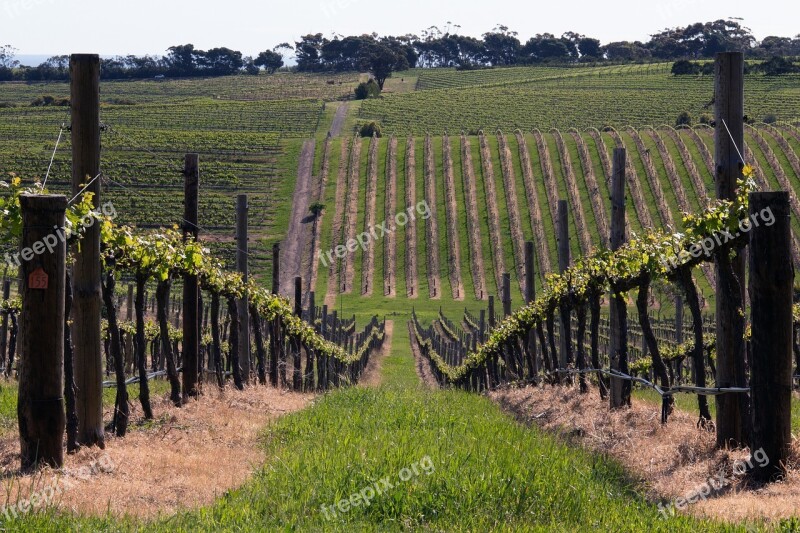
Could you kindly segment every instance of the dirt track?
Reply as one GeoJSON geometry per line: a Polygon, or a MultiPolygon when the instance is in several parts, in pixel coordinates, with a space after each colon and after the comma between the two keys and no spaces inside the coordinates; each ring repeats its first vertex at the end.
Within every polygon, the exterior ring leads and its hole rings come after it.
{"type": "Polygon", "coordinates": [[[306,280],[310,274],[310,258],[303,258],[303,251],[308,248],[313,230],[313,218],[310,212],[310,208],[313,191],[313,182],[312,175],[315,147],[315,140],[308,140],[304,142],[299,161],[297,181],[293,198],[293,207],[287,236],[281,246],[280,267],[280,283],[279,294],[292,298],[294,294],[294,277],[301,276],[306,280]]]}
{"type": "Polygon", "coordinates": [[[347,102],[343,102],[338,107],[333,119],[331,127],[329,132],[331,137],[337,137],[341,135],[344,124],[346,120],[349,108],[349,104],[347,102]]]}

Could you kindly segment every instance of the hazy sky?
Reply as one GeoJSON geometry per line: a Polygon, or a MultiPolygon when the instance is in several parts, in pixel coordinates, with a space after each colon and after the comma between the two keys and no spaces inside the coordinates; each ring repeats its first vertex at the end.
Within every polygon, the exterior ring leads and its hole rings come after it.
{"type": "Polygon", "coordinates": [[[662,2],[648,2],[644,0],[588,1],[584,0],[536,2],[516,0],[471,0],[449,1],[421,0],[305,0],[248,2],[239,0],[214,1],[158,0],[0,0],[0,44],[11,44],[22,54],[60,54],[87,52],[104,54],[149,53],[161,55],[170,45],[192,43],[201,50],[223,45],[252,55],[284,41],[294,42],[300,35],[312,32],[354,34],[377,32],[381,34],[419,33],[423,29],[435,24],[444,29],[447,21],[462,25],[460,33],[478,36],[501,23],[518,32],[522,41],[537,33],[548,32],[558,35],[566,31],[575,31],[599,38],[604,43],[616,40],[646,40],[649,34],[667,27],[731,17],[741,17],[759,39],[769,35],[793,36],[800,33],[800,3],[795,0],[666,0],[662,2]]]}

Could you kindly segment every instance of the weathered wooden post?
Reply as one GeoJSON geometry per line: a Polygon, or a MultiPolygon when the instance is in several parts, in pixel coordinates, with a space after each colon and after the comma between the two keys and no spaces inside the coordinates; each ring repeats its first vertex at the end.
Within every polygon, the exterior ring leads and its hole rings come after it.
{"type": "Polygon", "coordinates": [[[763,481],[773,480],[784,474],[789,457],[792,440],[791,424],[793,333],[793,318],[792,314],[794,273],[791,250],[792,245],[789,196],[788,192],[762,192],[750,194],[749,210],[753,221],[761,214],[770,211],[776,223],[770,226],[763,224],[755,225],[750,232],[749,266],[752,358],[751,365],[752,415],[751,453],[763,453],[764,460],[753,459],[752,476],[763,481]]]}
{"type": "MultiPolygon", "coordinates": [[[[74,363],[76,383],[76,410],[79,422],[77,439],[79,443],[86,446],[104,446],[104,432],[102,402],[103,360],[101,332],[101,310],[102,304],[100,242],[100,224],[90,224],[85,227],[80,246],[76,248],[72,279],[74,300],[72,313],[73,323],[74,363]]],[[[77,195],[83,191],[93,194],[93,206],[99,208],[101,199],[100,164],[100,98],[99,94],[100,62],[97,54],[74,54],[70,59],[71,95],[72,189],[72,194],[77,195]]]]}
{"type": "Polygon", "coordinates": [[[128,284],[127,294],[126,309],[126,321],[131,323],[134,319],[134,288],[133,284],[128,284]]]}
{"type": "MultiPolygon", "coordinates": [[[[200,319],[199,302],[199,281],[196,275],[184,274],[183,299],[183,389],[184,397],[199,397],[198,370],[200,337],[199,326],[200,319]]],[[[197,240],[199,236],[199,155],[195,153],[185,154],[184,183],[185,205],[183,227],[184,240],[197,240]]]]}
{"type": "MultiPolygon", "coordinates": [[[[269,348],[269,382],[274,387],[278,387],[278,354],[280,341],[279,337],[279,323],[277,318],[270,323],[269,348]]],[[[272,247],[272,294],[277,295],[280,286],[281,258],[281,244],[276,242],[272,247]]]]}
{"type": "Polygon", "coordinates": [[[54,228],[64,228],[67,199],[63,196],[44,195],[39,196],[21,195],[20,200],[23,222],[21,282],[23,302],[21,317],[21,336],[23,344],[18,363],[19,382],[18,399],[18,414],[22,469],[29,469],[42,462],[57,468],[63,467],[63,446],[66,424],[64,397],[64,345],[66,277],[66,245],[54,228]]]}
{"type": "Polygon", "coordinates": [[[490,332],[494,328],[496,324],[495,307],[495,300],[493,295],[490,295],[488,302],[488,322],[490,332]]]}
{"type": "Polygon", "coordinates": [[[511,279],[509,273],[503,273],[502,278],[502,303],[503,307],[504,317],[510,316],[512,313],[511,288],[511,279]]]}
{"type": "MultiPolygon", "coordinates": [[[[613,154],[612,181],[611,179],[612,209],[610,245],[612,250],[618,250],[626,240],[625,203],[626,152],[624,148],[615,148],[613,154]]],[[[627,352],[627,312],[625,300],[612,293],[610,300],[610,353],[611,369],[627,373],[628,369],[627,352]]],[[[630,404],[631,382],[611,377],[610,392],[610,408],[618,408],[630,404]]]]}
{"type": "MultiPolygon", "coordinates": [[[[715,68],[715,152],[716,174],[715,178],[717,197],[721,199],[735,200],[737,183],[742,177],[744,141],[744,60],[742,52],[726,52],[717,54],[715,68]]],[[[717,352],[716,383],[719,387],[746,387],[743,332],[745,319],[741,315],[745,293],[744,259],[741,255],[731,258],[716,256],[716,348],[717,352]]],[[[716,415],[717,443],[721,446],[745,444],[747,439],[746,433],[748,400],[747,395],[718,395],[716,399],[716,415]]]]}
{"type": "MultiPolygon", "coordinates": [[[[249,279],[248,266],[248,203],[246,194],[239,194],[237,198],[236,220],[237,224],[237,232],[236,236],[237,248],[236,264],[238,272],[242,274],[242,278],[246,285],[249,279]]],[[[244,296],[237,301],[240,322],[239,333],[239,361],[244,383],[249,384],[251,377],[250,321],[249,316],[248,295],[246,291],[244,296]]]]}

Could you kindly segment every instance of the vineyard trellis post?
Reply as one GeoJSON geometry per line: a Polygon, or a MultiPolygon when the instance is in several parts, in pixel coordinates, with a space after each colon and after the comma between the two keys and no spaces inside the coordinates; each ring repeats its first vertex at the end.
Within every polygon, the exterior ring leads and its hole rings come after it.
{"type": "MultiPolygon", "coordinates": [[[[184,274],[183,279],[183,391],[184,397],[195,397],[199,396],[198,369],[200,334],[198,326],[200,317],[199,308],[199,300],[200,294],[199,281],[196,275],[184,274]]],[[[183,228],[184,240],[191,238],[197,241],[199,234],[199,155],[195,153],[185,154],[184,179],[184,192],[185,198],[183,228]]]]}
{"type": "Polygon", "coordinates": [[[22,257],[23,261],[20,271],[23,302],[21,317],[21,336],[23,344],[18,364],[19,387],[18,392],[18,414],[22,469],[28,469],[42,463],[61,469],[64,459],[63,444],[66,427],[66,416],[64,400],[64,344],[66,281],[66,244],[55,236],[54,228],[64,228],[67,200],[65,196],[45,195],[39,196],[21,195],[20,200],[23,219],[22,257]]]}
{"type": "MultiPolygon", "coordinates": [[[[83,445],[104,447],[103,407],[102,403],[103,359],[101,329],[101,310],[102,304],[100,242],[100,224],[93,224],[84,228],[84,234],[79,247],[75,248],[75,260],[72,277],[74,300],[72,313],[73,323],[74,363],[76,382],[76,408],[78,419],[78,442],[83,445]]],[[[94,208],[100,207],[100,132],[100,60],[97,54],[74,54],[70,58],[71,98],[72,188],[72,194],[77,195],[83,192],[94,194],[92,201],[94,208]]]]}
{"type": "MultiPolygon", "coordinates": [[[[276,316],[269,325],[270,335],[270,382],[273,387],[279,386],[279,367],[283,362],[282,357],[279,362],[279,351],[283,353],[280,347],[281,339],[279,338],[280,334],[280,322],[276,316]]],[[[278,295],[280,283],[280,243],[274,243],[272,253],[272,284],[271,291],[273,295],[278,295]]],[[[280,370],[280,376],[285,379],[284,370],[280,370]]]]}
{"type": "Polygon", "coordinates": [[[128,284],[127,292],[126,311],[126,319],[129,323],[133,321],[133,310],[134,302],[133,304],[134,296],[134,288],[133,284],[128,284]]]}
{"type": "Polygon", "coordinates": [[[791,251],[792,247],[789,192],[761,192],[750,194],[749,210],[754,221],[757,214],[771,209],[775,222],[772,226],[762,225],[754,227],[750,234],[749,267],[749,286],[751,313],[751,351],[752,423],[751,451],[762,450],[770,462],[765,466],[760,463],[754,465],[753,476],[762,481],[771,480],[783,474],[788,460],[792,441],[791,424],[793,333],[793,292],[794,272],[791,251]]]}
{"type": "MultiPolygon", "coordinates": [[[[742,178],[744,141],[744,58],[742,52],[725,52],[717,55],[715,66],[715,135],[716,191],[718,199],[735,200],[738,181],[742,178]]],[[[745,267],[742,253],[730,258],[724,254],[717,254],[716,259],[716,332],[717,368],[716,383],[719,387],[746,387],[743,304],[745,295],[744,279],[745,267]]],[[[747,394],[721,395],[716,397],[716,415],[717,443],[721,446],[746,444],[749,413],[747,394]]]]}
{"type": "Polygon", "coordinates": [[[510,273],[502,273],[502,301],[504,317],[509,317],[512,313],[511,286],[511,280],[510,273]]]}
{"type": "MultiPolygon", "coordinates": [[[[626,224],[625,213],[626,209],[625,192],[626,168],[626,148],[614,148],[611,182],[611,198],[612,208],[610,246],[612,251],[619,249],[626,240],[626,224]]],[[[612,293],[610,300],[610,315],[609,319],[610,341],[610,361],[612,370],[627,372],[627,340],[623,338],[627,325],[626,320],[626,304],[623,298],[612,293]]],[[[630,382],[621,379],[611,378],[610,397],[610,408],[619,408],[629,403],[631,386],[630,382]]]]}
{"type": "MultiPolygon", "coordinates": [[[[569,208],[566,200],[559,200],[557,208],[557,237],[559,273],[562,274],[569,268],[570,258],[569,225],[569,208]]],[[[559,329],[560,333],[559,338],[559,362],[561,368],[566,368],[571,363],[570,350],[570,313],[567,307],[562,305],[560,312],[559,329]]]]}
{"type": "MultiPolygon", "coordinates": [[[[237,195],[236,221],[237,225],[236,238],[237,248],[236,261],[237,271],[242,274],[242,278],[245,284],[249,281],[248,264],[248,198],[246,194],[237,195]]],[[[242,375],[245,385],[250,382],[251,371],[250,326],[247,290],[237,302],[239,314],[239,358],[242,375]]]]}

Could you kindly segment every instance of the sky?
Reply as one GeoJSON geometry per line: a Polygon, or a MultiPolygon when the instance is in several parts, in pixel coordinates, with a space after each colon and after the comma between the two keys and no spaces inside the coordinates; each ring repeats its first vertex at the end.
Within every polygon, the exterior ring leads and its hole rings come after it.
{"type": "Polygon", "coordinates": [[[599,38],[604,43],[620,40],[647,40],[649,35],[665,28],[738,16],[759,40],[768,35],[792,36],[800,34],[800,3],[795,0],[666,0],[659,2],[640,0],[547,2],[543,3],[519,0],[470,0],[448,1],[426,0],[305,0],[248,2],[239,0],[214,1],[208,0],[0,0],[0,44],[10,44],[22,55],[58,55],[74,53],[98,53],[102,55],[143,54],[163,55],[171,45],[190,43],[201,49],[226,46],[252,56],[285,41],[293,42],[306,33],[341,34],[347,35],[377,32],[382,35],[418,34],[433,24],[445,30],[448,21],[461,26],[458,33],[479,36],[501,23],[518,32],[523,42],[534,34],[547,32],[559,35],[569,30],[599,38]]]}

